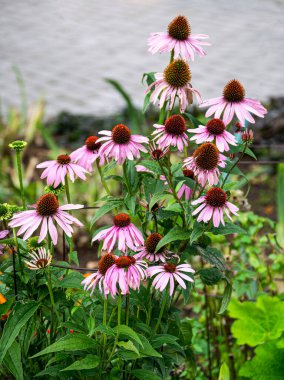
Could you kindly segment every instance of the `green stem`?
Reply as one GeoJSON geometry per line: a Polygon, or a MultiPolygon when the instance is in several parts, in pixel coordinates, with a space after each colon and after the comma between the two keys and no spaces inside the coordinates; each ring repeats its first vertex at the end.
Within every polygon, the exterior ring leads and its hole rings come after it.
{"type": "Polygon", "coordinates": [[[167,180],[168,183],[174,197],[181,207],[183,212],[182,212],[181,216],[182,218],[184,228],[186,225],[185,215],[185,211],[183,205],[178,196],[174,187],[172,180],[171,172],[169,170],[169,174],[168,176],[164,169],[164,168],[160,160],[158,160],[158,163],[163,173],[163,174],[167,180]]]}
{"type": "Polygon", "coordinates": [[[158,320],[154,329],[154,333],[156,334],[160,325],[165,308],[167,302],[168,294],[169,290],[168,287],[168,285],[164,294],[162,304],[158,318],[158,320]]]}
{"type": "Polygon", "coordinates": [[[71,202],[70,192],[69,185],[69,181],[67,176],[65,176],[65,188],[67,200],[70,205],[71,202]]]}
{"type": "Polygon", "coordinates": [[[23,209],[26,210],[26,203],[24,191],[23,180],[22,166],[21,161],[21,153],[20,151],[16,151],[16,155],[17,167],[19,181],[20,187],[21,197],[22,199],[23,209]]]}
{"type": "MultiPolygon", "coordinates": [[[[68,176],[65,176],[65,190],[68,204],[71,204],[70,190],[69,185],[69,181],[68,176]]],[[[69,240],[68,239],[69,247],[69,253],[73,251],[73,234],[69,240]]],[[[72,216],[72,212],[70,211],[69,212],[72,216]]]]}
{"type": "Polygon", "coordinates": [[[123,172],[126,184],[127,190],[130,196],[131,194],[132,196],[131,188],[127,174],[127,170],[126,163],[125,161],[123,164],[123,172]]]}
{"type": "Polygon", "coordinates": [[[108,195],[109,195],[110,197],[111,193],[106,182],[102,173],[102,172],[101,168],[99,164],[99,160],[97,158],[96,163],[97,167],[101,180],[102,183],[107,194],[108,195]]]}
{"type": "Polygon", "coordinates": [[[130,299],[129,294],[127,294],[125,300],[126,300],[125,307],[125,323],[128,327],[129,321],[130,305],[130,299]]]}
{"type": "Polygon", "coordinates": [[[60,318],[55,304],[53,292],[52,288],[51,273],[49,266],[47,269],[47,276],[46,274],[47,280],[47,285],[49,292],[51,303],[58,322],[58,325],[60,325],[60,318]]]}
{"type": "Polygon", "coordinates": [[[243,150],[241,154],[229,171],[224,179],[222,183],[221,187],[222,189],[227,180],[229,176],[233,170],[239,162],[240,161],[241,161],[245,154],[245,153],[248,143],[247,144],[246,142],[243,150]]]}
{"type": "Polygon", "coordinates": [[[18,242],[15,228],[13,228],[13,235],[14,239],[17,252],[17,258],[18,256],[19,263],[21,274],[23,274],[23,264],[21,259],[19,243],[18,242]]]}
{"type": "Polygon", "coordinates": [[[114,354],[118,341],[120,332],[121,318],[121,311],[122,297],[120,291],[119,293],[117,303],[117,333],[115,339],[114,345],[113,347],[110,355],[108,361],[109,362],[111,361],[112,357],[114,354]]]}

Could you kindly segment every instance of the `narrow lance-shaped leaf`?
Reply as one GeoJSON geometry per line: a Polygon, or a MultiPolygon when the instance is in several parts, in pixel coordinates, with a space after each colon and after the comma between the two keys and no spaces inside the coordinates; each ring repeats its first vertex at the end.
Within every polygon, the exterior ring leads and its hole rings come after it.
{"type": "Polygon", "coordinates": [[[30,301],[23,304],[21,303],[17,303],[14,309],[10,314],[6,323],[4,327],[3,333],[0,342],[0,363],[2,362],[5,356],[7,351],[11,346],[15,340],[19,333],[21,329],[28,321],[36,311],[40,305],[34,301],[30,301]]]}

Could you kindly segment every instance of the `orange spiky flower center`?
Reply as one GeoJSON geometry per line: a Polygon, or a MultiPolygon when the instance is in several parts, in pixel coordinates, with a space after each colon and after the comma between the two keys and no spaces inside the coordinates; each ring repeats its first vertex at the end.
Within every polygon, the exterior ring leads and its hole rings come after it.
{"type": "Polygon", "coordinates": [[[131,136],[131,132],[129,128],[126,125],[122,124],[117,124],[112,130],[112,138],[115,143],[120,144],[127,144],[130,140],[131,136]]]}
{"type": "Polygon", "coordinates": [[[171,37],[181,41],[186,40],[189,36],[191,32],[191,29],[187,19],[185,16],[180,15],[176,17],[175,17],[168,26],[168,32],[171,37]]]}
{"type": "Polygon", "coordinates": [[[170,116],[165,122],[165,130],[170,134],[178,136],[183,135],[183,134],[186,130],[186,123],[184,119],[181,115],[172,115],[174,116],[170,116]]]}
{"type": "Polygon", "coordinates": [[[88,150],[92,151],[96,151],[100,148],[101,144],[99,141],[97,144],[98,137],[96,136],[90,136],[85,140],[85,144],[88,150]]]}
{"type": "Polygon", "coordinates": [[[207,204],[213,207],[220,207],[224,206],[228,198],[228,197],[225,191],[222,189],[218,187],[214,187],[216,188],[211,188],[211,189],[207,191],[205,198],[207,204]]]}
{"type": "Polygon", "coordinates": [[[223,93],[224,98],[229,102],[239,102],[243,100],[245,96],[245,90],[243,86],[238,80],[234,79],[230,81],[229,81],[224,88],[223,93]]]}
{"type": "MultiPolygon", "coordinates": [[[[152,254],[155,253],[156,248],[159,242],[162,238],[162,237],[163,236],[158,233],[151,233],[146,239],[145,243],[145,247],[147,251],[147,252],[152,254]]],[[[159,252],[161,251],[160,249],[159,252]]]]}
{"type": "Polygon", "coordinates": [[[224,123],[221,119],[215,118],[211,120],[206,124],[206,125],[208,132],[213,135],[217,136],[222,134],[226,128],[225,124],[224,123]]]}
{"type": "Polygon", "coordinates": [[[66,165],[70,163],[71,161],[71,159],[69,155],[65,154],[61,155],[58,155],[57,158],[57,162],[62,165],[66,165]]]}
{"type": "Polygon", "coordinates": [[[121,213],[114,216],[114,225],[121,228],[128,226],[131,222],[130,216],[124,213],[121,213]]]}
{"type": "Polygon", "coordinates": [[[219,160],[219,152],[216,146],[210,142],[206,142],[201,145],[194,151],[193,156],[198,167],[203,170],[212,170],[216,168],[217,168],[219,160]]]}
{"type": "Polygon", "coordinates": [[[164,264],[164,268],[166,272],[173,273],[176,271],[176,265],[175,265],[171,263],[166,263],[168,264],[164,264]]]}
{"type": "Polygon", "coordinates": [[[119,256],[121,257],[117,258],[115,264],[116,264],[118,268],[128,268],[132,265],[135,264],[136,260],[132,255],[132,257],[128,256],[119,256]]]}
{"type": "Polygon", "coordinates": [[[54,215],[57,211],[59,207],[59,204],[57,199],[55,195],[51,193],[47,193],[40,197],[36,203],[36,210],[39,215],[44,216],[50,216],[54,215]]]}
{"type": "Polygon", "coordinates": [[[98,268],[99,272],[103,275],[105,275],[106,271],[113,265],[114,265],[116,261],[116,257],[112,254],[110,253],[106,253],[108,254],[103,255],[100,259],[98,263],[98,268]]]}
{"type": "Polygon", "coordinates": [[[184,60],[180,59],[176,60],[175,60],[168,65],[164,71],[164,75],[165,79],[169,85],[175,88],[181,88],[188,84],[188,82],[190,82],[191,77],[191,73],[189,67],[189,66],[184,60]]]}

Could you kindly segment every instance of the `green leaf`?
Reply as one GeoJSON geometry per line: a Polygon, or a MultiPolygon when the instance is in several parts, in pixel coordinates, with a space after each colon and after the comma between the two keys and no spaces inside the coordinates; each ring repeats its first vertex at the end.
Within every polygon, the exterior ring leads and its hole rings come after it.
{"type": "Polygon", "coordinates": [[[113,200],[108,200],[108,202],[104,204],[104,205],[100,207],[94,216],[91,221],[91,226],[93,226],[96,221],[104,215],[109,212],[115,208],[118,208],[122,206],[123,205],[123,201],[120,199],[111,199],[113,200]]]}
{"type": "Polygon", "coordinates": [[[145,95],[144,100],[142,111],[144,115],[147,110],[150,104],[151,104],[150,99],[152,92],[151,90],[150,92],[145,95]]]}
{"type": "Polygon", "coordinates": [[[58,365],[51,366],[46,368],[42,371],[36,374],[34,377],[38,377],[45,376],[46,379],[51,379],[49,378],[56,379],[60,379],[63,377],[61,376],[59,371],[64,368],[64,364],[56,364],[58,365]]]}
{"type": "Polygon", "coordinates": [[[136,195],[129,196],[131,195],[127,194],[124,199],[125,204],[128,209],[130,210],[131,214],[135,215],[135,209],[137,204],[136,199],[136,195]]]}
{"type": "Polygon", "coordinates": [[[202,282],[207,285],[214,285],[216,284],[222,279],[223,275],[218,268],[214,267],[210,268],[201,269],[199,272],[200,276],[202,282]]]}
{"type": "Polygon", "coordinates": [[[94,330],[94,332],[98,332],[109,335],[110,336],[115,336],[115,332],[114,331],[111,327],[104,325],[100,324],[102,325],[97,326],[94,330]]]}
{"type": "Polygon", "coordinates": [[[2,362],[6,354],[6,353],[13,343],[18,335],[21,329],[28,321],[36,311],[40,305],[34,301],[30,301],[23,304],[19,302],[16,305],[13,310],[9,315],[7,322],[5,324],[2,336],[0,342],[0,363],[2,362]]]}
{"type": "Polygon", "coordinates": [[[71,288],[77,288],[79,289],[84,287],[81,284],[84,279],[84,277],[81,273],[73,271],[72,271],[61,280],[54,284],[54,287],[71,288]]]}
{"type": "Polygon", "coordinates": [[[76,361],[69,366],[61,370],[62,371],[69,371],[88,370],[96,368],[99,364],[100,360],[98,356],[89,354],[87,356],[82,359],[76,361]]]}
{"type": "Polygon", "coordinates": [[[239,345],[243,344],[247,344],[251,346],[255,346],[265,342],[266,341],[276,339],[280,337],[284,330],[284,304],[278,298],[265,295],[258,297],[257,302],[244,302],[242,303],[232,299],[229,309],[230,317],[238,319],[233,324],[231,330],[239,345]]]}
{"type": "Polygon", "coordinates": [[[256,348],[255,352],[256,354],[253,359],[244,363],[241,368],[239,374],[242,376],[250,378],[252,380],[283,380],[284,376],[284,348],[280,349],[277,346],[277,342],[268,342],[256,348]]]}
{"type": "Polygon", "coordinates": [[[230,380],[230,371],[228,366],[225,362],[221,365],[219,375],[218,377],[218,380],[230,380]]]}
{"type": "Polygon", "coordinates": [[[60,339],[56,342],[47,347],[30,358],[34,358],[43,355],[55,352],[66,351],[79,351],[87,349],[94,348],[96,345],[96,341],[90,338],[85,335],[76,333],[77,334],[73,334],[67,335],[60,339]]]}
{"type": "Polygon", "coordinates": [[[126,342],[122,341],[118,342],[118,346],[123,348],[128,351],[132,351],[136,353],[138,356],[139,354],[139,352],[135,345],[134,345],[132,341],[131,342],[130,340],[126,342]]]}
{"type": "Polygon", "coordinates": [[[169,345],[173,345],[173,346],[177,345],[177,340],[178,338],[172,335],[166,334],[158,334],[160,335],[156,335],[154,339],[151,342],[153,347],[155,348],[159,348],[163,346],[165,344],[169,345]]]}
{"type": "Polygon", "coordinates": [[[24,379],[23,374],[22,362],[21,357],[21,351],[19,343],[18,344],[15,340],[8,350],[3,361],[5,365],[13,375],[14,376],[16,380],[22,380],[24,379]]]}
{"type": "Polygon", "coordinates": [[[178,226],[176,226],[167,233],[159,242],[156,248],[156,252],[161,248],[167,244],[168,244],[174,241],[187,240],[189,239],[189,232],[186,230],[185,230],[178,226]]]}
{"type": "Polygon", "coordinates": [[[190,244],[191,244],[196,241],[199,237],[203,235],[205,229],[203,225],[197,222],[195,222],[193,228],[193,229],[190,236],[190,244]]]}
{"type": "Polygon", "coordinates": [[[141,164],[149,170],[153,172],[153,173],[160,174],[158,175],[162,174],[162,172],[160,166],[154,161],[144,159],[141,163],[141,164]]]}
{"type": "Polygon", "coordinates": [[[148,340],[144,335],[139,334],[139,336],[142,342],[143,346],[143,347],[139,349],[139,352],[144,355],[153,357],[162,358],[162,356],[159,352],[154,349],[148,340]]]}
{"type": "Polygon", "coordinates": [[[191,345],[192,337],[192,323],[190,319],[188,318],[186,318],[181,321],[180,330],[183,340],[183,345],[185,346],[189,346],[191,345]]]}
{"type": "Polygon", "coordinates": [[[196,248],[198,252],[205,261],[217,267],[219,270],[224,271],[226,270],[225,260],[221,252],[219,251],[215,248],[208,247],[205,249],[199,246],[196,246],[196,248]]]}
{"type": "Polygon", "coordinates": [[[229,303],[231,299],[232,289],[232,285],[228,282],[227,281],[225,288],[223,296],[218,314],[221,314],[225,312],[229,303]]]}
{"type": "Polygon", "coordinates": [[[231,223],[226,223],[225,226],[216,227],[212,227],[210,231],[211,232],[215,235],[225,235],[238,233],[243,234],[247,234],[247,231],[235,224],[231,223]]]}
{"type": "Polygon", "coordinates": [[[70,252],[68,256],[69,256],[70,261],[74,263],[75,265],[79,266],[78,253],[77,251],[72,251],[74,252],[70,252]]]}
{"type": "Polygon", "coordinates": [[[163,379],[159,376],[153,373],[153,371],[142,369],[134,369],[136,370],[132,370],[131,373],[136,379],[141,380],[161,380],[163,379]]]}
{"type": "MultiPolygon", "coordinates": [[[[143,347],[143,345],[139,337],[135,331],[128,326],[124,325],[120,325],[119,330],[119,336],[122,337],[124,336],[133,341],[137,343],[143,347]]],[[[117,328],[118,328],[117,326],[112,329],[117,333],[117,328]]]]}

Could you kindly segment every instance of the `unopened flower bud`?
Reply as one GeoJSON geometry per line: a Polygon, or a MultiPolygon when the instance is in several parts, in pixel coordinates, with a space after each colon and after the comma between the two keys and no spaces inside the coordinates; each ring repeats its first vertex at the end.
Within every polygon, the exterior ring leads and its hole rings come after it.
{"type": "Polygon", "coordinates": [[[19,140],[17,140],[12,142],[7,146],[12,149],[17,151],[21,151],[26,147],[27,143],[27,142],[19,140]]]}
{"type": "Polygon", "coordinates": [[[251,130],[247,130],[243,132],[242,133],[242,141],[245,143],[251,144],[253,141],[253,131],[251,130]]]}

